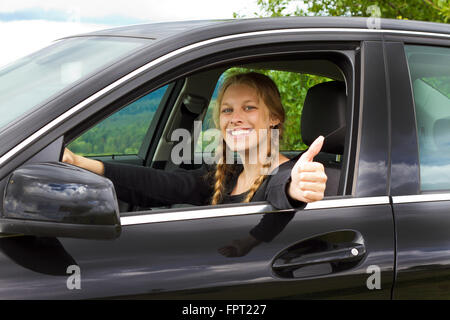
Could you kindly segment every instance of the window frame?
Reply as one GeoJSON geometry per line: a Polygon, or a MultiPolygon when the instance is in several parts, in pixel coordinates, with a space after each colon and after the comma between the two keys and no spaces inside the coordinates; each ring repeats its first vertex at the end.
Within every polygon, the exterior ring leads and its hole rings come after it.
{"type": "MultiPolygon", "coordinates": [[[[355,88],[349,86],[353,86],[356,78],[355,61],[357,57],[351,54],[356,52],[346,48],[342,50],[335,49],[329,50],[321,50],[317,48],[309,49],[304,51],[298,50],[294,50],[289,54],[297,54],[300,52],[308,54],[317,54],[318,51],[330,58],[330,55],[340,55],[342,60],[338,63],[348,63],[347,68],[350,70],[342,70],[350,98],[347,102],[347,118],[350,123],[347,126],[346,146],[344,154],[349,154],[353,148],[347,143],[347,140],[352,140],[355,145],[356,141],[350,138],[351,132],[358,129],[352,123],[356,120],[353,118],[359,114],[352,111],[356,104],[355,95],[355,88]]],[[[190,210],[212,210],[218,206],[208,206],[198,206],[186,208],[177,208],[173,209],[167,208],[155,208],[151,211],[146,210],[140,211],[133,211],[121,212],[121,216],[127,217],[136,216],[143,216],[156,214],[160,215],[166,213],[190,210]]],[[[245,57],[217,61],[217,57],[212,67],[219,68],[226,64],[235,64],[240,61],[247,61],[248,59],[257,60],[271,58],[272,60],[274,56],[283,56],[287,53],[283,51],[278,53],[268,55],[264,53],[257,55],[252,51],[252,58],[245,57]]],[[[238,215],[246,213],[245,207],[254,205],[256,203],[239,203],[231,206],[235,212],[245,212],[238,215]],[[245,209],[237,209],[241,207],[245,209]]],[[[342,165],[341,173],[344,179],[341,178],[341,184],[344,180],[349,179],[349,161],[347,159],[342,165]]],[[[164,129],[167,124],[161,125],[160,135],[155,135],[153,142],[150,147],[150,150],[156,151],[159,139],[161,139],[164,129]]],[[[345,191],[350,189],[353,184],[350,182],[346,189],[339,188],[344,194],[333,197],[327,197],[327,199],[332,200],[336,198],[347,200],[349,195],[345,191]]],[[[199,72],[199,70],[207,70],[211,67],[206,67],[193,70],[187,74],[193,74],[199,72]]],[[[263,213],[274,212],[270,205],[262,212],[251,212],[254,213],[263,213]]],[[[170,109],[176,107],[173,105],[167,105],[165,109],[167,110],[167,115],[166,122],[169,115],[170,109]]],[[[147,160],[152,163],[150,159],[153,159],[155,153],[149,152],[147,160]]],[[[329,43],[325,43],[321,46],[329,46],[329,43]]],[[[178,98],[174,96],[174,101],[178,98]]],[[[350,173],[353,177],[354,172],[350,173]]],[[[351,170],[355,170],[354,166],[351,170]]],[[[260,47],[259,51],[263,50],[260,47]]],[[[178,78],[179,81],[183,80],[178,78]]],[[[301,47],[301,43],[298,45],[301,47]]]]}
{"type": "MultiPolygon", "coordinates": [[[[214,67],[221,64],[239,61],[244,58],[235,52],[224,51],[223,45],[219,45],[212,50],[217,54],[211,54],[211,48],[208,47],[196,53],[197,60],[188,55],[180,57],[181,61],[170,61],[169,65],[164,64],[149,70],[141,75],[133,78],[99,99],[94,100],[89,107],[78,112],[62,125],[51,131],[51,136],[59,137],[62,132],[64,139],[64,145],[74,137],[76,132],[93,124],[116,111],[118,105],[125,105],[143,93],[151,91],[188,74],[214,67]],[[161,70],[167,70],[161,76],[161,70]]],[[[275,54],[279,56],[287,52],[291,54],[302,52],[321,52],[338,54],[346,58],[345,62],[350,70],[352,89],[351,98],[349,102],[349,112],[352,120],[347,137],[354,136],[357,127],[353,126],[354,118],[353,107],[357,104],[355,92],[357,88],[354,84],[357,78],[355,67],[355,51],[360,43],[356,41],[337,42],[329,40],[318,43],[303,42],[297,37],[290,37],[293,41],[286,43],[277,38],[274,45],[260,44],[265,42],[267,37],[262,37],[258,39],[258,46],[241,46],[246,60],[250,57],[254,59],[270,57],[275,54]],[[256,54],[254,48],[258,49],[256,54]]],[[[40,144],[35,144],[20,155],[23,157],[40,147],[40,144]]],[[[347,176],[349,171],[346,166],[342,168],[347,176]]],[[[248,39],[239,40],[247,45],[248,39]]],[[[351,139],[353,145],[356,144],[356,139],[351,139]]],[[[150,147],[148,158],[152,156],[150,147]]],[[[8,166],[4,166],[3,170],[8,170],[8,166]]],[[[353,188],[350,183],[347,188],[353,188]]],[[[153,139],[159,139],[156,135],[153,139]]],[[[355,173],[351,172],[352,178],[355,173]]],[[[354,147],[351,147],[353,153],[354,147]]]]}

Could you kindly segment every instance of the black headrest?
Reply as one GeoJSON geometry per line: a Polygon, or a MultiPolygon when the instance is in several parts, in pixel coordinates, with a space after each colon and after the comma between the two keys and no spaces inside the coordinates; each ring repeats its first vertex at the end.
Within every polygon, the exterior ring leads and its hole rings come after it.
{"type": "Polygon", "coordinates": [[[345,83],[341,81],[332,81],[330,82],[321,83],[310,88],[307,93],[303,108],[301,122],[301,131],[303,142],[308,146],[320,135],[326,137],[321,151],[336,154],[343,154],[345,142],[346,124],[346,110],[347,100],[345,83]]]}

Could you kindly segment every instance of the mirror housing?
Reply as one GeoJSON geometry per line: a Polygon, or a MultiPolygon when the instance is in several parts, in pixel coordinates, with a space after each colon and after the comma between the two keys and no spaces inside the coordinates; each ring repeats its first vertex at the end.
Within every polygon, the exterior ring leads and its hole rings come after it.
{"type": "Polygon", "coordinates": [[[89,239],[113,239],[119,237],[121,228],[118,204],[113,184],[109,179],[72,165],[59,162],[51,162],[26,165],[17,169],[10,175],[5,190],[3,201],[3,211],[0,215],[0,233],[6,233],[53,237],[65,237],[89,239]]]}

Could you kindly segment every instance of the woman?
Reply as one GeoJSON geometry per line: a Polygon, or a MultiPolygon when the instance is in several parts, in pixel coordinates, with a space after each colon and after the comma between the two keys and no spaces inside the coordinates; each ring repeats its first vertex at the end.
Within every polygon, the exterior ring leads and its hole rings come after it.
{"type": "MultiPolygon", "coordinates": [[[[206,166],[197,170],[178,170],[171,172],[149,168],[106,163],[78,156],[66,149],[63,157],[63,161],[89,170],[100,175],[104,175],[113,181],[118,197],[124,201],[143,206],[167,205],[181,203],[200,205],[256,201],[267,201],[280,210],[299,206],[323,199],[327,178],[322,164],[313,161],[314,156],[320,151],[324,138],[320,136],[301,157],[290,160],[277,151],[277,133],[282,134],[285,115],[277,87],[269,77],[254,72],[230,76],[221,87],[216,104],[214,120],[221,133],[222,141],[219,147],[219,158],[216,166],[206,166]],[[242,165],[234,164],[227,151],[237,152],[242,160],[242,165]],[[259,156],[262,149],[265,156],[259,156]]],[[[269,241],[283,229],[292,216],[285,219],[271,217],[264,217],[259,225],[249,233],[259,241],[269,241]]]]}

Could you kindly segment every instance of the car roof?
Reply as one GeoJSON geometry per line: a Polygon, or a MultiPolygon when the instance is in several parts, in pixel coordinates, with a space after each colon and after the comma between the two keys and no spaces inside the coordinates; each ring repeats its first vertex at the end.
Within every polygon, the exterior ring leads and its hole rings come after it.
{"type": "MultiPolygon", "coordinates": [[[[225,29],[227,34],[269,30],[276,29],[303,28],[345,28],[368,29],[368,18],[360,17],[278,17],[276,18],[262,18],[242,19],[220,20],[202,20],[186,21],[164,22],[133,25],[102,30],[89,33],[76,35],[68,37],[91,36],[113,36],[143,38],[155,40],[162,40],[176,36],[185,36],[199,31],[211,37],[223,35],[225,29]]],[[[387,30],[398,30],[414,32],[424,32],[450,34],[450,25],[448,24],[408,20],[384,19],[380,19],[380,29],[387,30]]]]}
{"type": "Polygon", "coordinates": [[[219,20],[215,21],[209,20],[200,20],[196,21],[185,21],[165,22],[142,24],[132,25],[102,30],[75,36],[82,36],[86,35],[93,36],[117,36],[128,37],[143,38],[155,40],[159,40],[194,29],[206,27],[215,24],[223,22],[219,20]]]}

